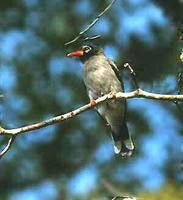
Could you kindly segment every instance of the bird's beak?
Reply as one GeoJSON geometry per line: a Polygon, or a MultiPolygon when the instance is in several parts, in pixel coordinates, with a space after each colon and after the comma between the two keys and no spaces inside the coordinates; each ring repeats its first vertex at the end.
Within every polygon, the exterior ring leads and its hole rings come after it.
{"type": "Polygon", "coordinates": [[[82,50],[79,50],[72,52],[66,55],[69,57],[83,56],[84,52],[82,50]]]}

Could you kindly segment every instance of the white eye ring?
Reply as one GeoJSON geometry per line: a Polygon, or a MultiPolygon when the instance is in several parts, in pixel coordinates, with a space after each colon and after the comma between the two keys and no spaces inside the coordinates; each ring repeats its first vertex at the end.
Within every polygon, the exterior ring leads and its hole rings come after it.
{"type": "Polygon", "coordinates": [[[83,47],[83,51],[86,53],[90,52],[92,48],[88,46],[84,46],[86,47],[83,47]]]}

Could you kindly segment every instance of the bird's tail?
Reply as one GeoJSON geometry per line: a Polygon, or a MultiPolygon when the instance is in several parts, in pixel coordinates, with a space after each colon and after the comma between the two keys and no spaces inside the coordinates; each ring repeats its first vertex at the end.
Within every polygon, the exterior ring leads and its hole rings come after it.
{"type": "Polygon", "coordinates": [[[114,144],[114,151],[116,154],[120,154],[124,157],[128,157],[131,156],[134,150],[134,145],[132,140],[128,131],[128,127],[127,126],[124,122],[122,126],[118,126],[112,127],[112,136],[114,144]]]}

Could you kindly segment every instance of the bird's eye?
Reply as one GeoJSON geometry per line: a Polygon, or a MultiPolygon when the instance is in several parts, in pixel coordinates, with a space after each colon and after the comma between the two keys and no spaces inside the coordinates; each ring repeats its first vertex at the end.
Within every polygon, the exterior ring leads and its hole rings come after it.
{"type": "Polygon", "coordinates": [[[83,46],[83,50],[85,53],[89,53],[87,52],[91,51],[91,47],[87,46],[85,46],[84,48],[83,46]]]}

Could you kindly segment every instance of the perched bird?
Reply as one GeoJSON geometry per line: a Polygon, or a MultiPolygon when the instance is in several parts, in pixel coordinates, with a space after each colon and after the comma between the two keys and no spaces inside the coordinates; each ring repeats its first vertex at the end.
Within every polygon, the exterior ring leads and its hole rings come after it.
{"type": "MultiPolygon", "coordinates": [[[[124,87],[122,81],[120,77],[119,70],[115,64],[110,60],[106,56],[102,48],[93,44],[84,45],[78,50],[66,55],[70,57],[74,57],[78,56],[84,65],[83,71],[84,73],[84,82],[86,86],[89,98],[92,103],[94,100],[106,94],[110,93],[115,95],[115,93],[124,91],[124,87]]],[[[96,109],[98,112],[111,128],[111,135],[113,140],[114,146],[114,152],[123,156],[127,157],[132,155],[134,148],[133,143],[129,134],[126,122],[126,110],[127,112],[126,100],[111,99],[113,100],[108,101],[96,106],[96,109]]]]}

